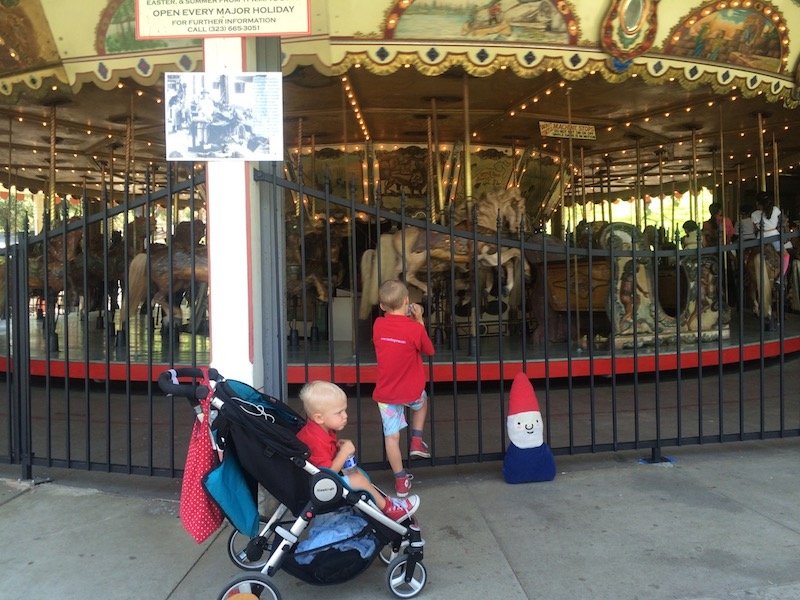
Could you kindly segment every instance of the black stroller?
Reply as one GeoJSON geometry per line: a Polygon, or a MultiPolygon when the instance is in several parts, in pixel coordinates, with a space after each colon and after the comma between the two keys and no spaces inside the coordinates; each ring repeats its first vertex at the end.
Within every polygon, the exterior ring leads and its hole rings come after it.
{"type": "MultiPolygon", "coordinates": [[[[257,481],[280,503],[270,518],[261,517],[258,534],[251,538],[234,529],[227,546],[230,559],[248,572],[235,576],[218,596],[218,600],[230,600],[241,597],[280,600],[281,594],[272,578],[280,568],[309,584],[324,585],[347,582],[367,569],[378,555],[387,565],[386,582],[390,591],[398,598],[412,598],[419,594],[427,582],[427,572],[422,562],[424,541],[414,516],[401,523],[391,520],[378,509],[368,492],[349,488],[337,473],[316,467],[307,461],[308,449],[295,435],[305,421],[286,404],[238,381],[224,379],[213,369],[208,369],[208,384],[213,390],[210,428],[227,460],[230,455],[235,455],[251,486],[244,493],[255,493],[257,481]],[[313,532],[321,534],[315,537],[317,545],[309,544],[313,532]]],[[[195,408],[208,393],[202,370],[188,368],[165,371],[159,376],[159,388],[168,395],[186,397],[195,408]]]]}

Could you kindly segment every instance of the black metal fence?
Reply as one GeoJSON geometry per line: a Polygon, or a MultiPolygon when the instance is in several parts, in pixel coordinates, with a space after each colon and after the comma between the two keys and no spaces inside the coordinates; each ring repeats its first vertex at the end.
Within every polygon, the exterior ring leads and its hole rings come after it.
{"type": "MultiPolygon", "coordinates": [[[[436,464],[500,460],[506,447],[506,410],[510,379],[521,369],[532,379],[545,421],[546,440],[556,454],[637,450],[658,461],[673,446],[800,435],[800,407],[789,385],[800,351],[797,263],[774,270],[771,239],[740,240],[686,249],[644,237],[635,227],[614,223],[561,240],[533,230],[508,197],[483,199],[436,214],[379,198],[367,204],[304,186],[265,174],[264,180],[284,197],[286,212],[286,297],[288,401],[298,407],[296,392],[307,379],[328,378],[343,386],[351,398],[349,434],[358,445],[362,465],[385,466],[379,414],[370,397],[376,371],[370,331],[377,312],[373,284],[396,274],[408,281],[413,300],[422,304],[437,354],[427,362],[431,403],[426,433],[436,464]],[[774,298],[754,311],[748,291],[757,283],[774,298]]],[[[6,306],[0,337],[4,370],[0,459],[20,466],[27,477],[35,465],[173,476],[181,474],[192,415],[183,404],[163,397],[152,382],[169,365],[207,365],[210,343],[204,323],[207,261],[194,217],[202,213],[201,176],[94,207],[86,198],[78,220],[65,217],[5,248],[3,281],[6,306]],[[167,300],[163,307],[144,302],[144,312],[132,309],[125,323],[115,304],[130,293],[132,268],[115,269],[117,252],[127,268],[142,250],[147,299],[160,291],[167,300]],[[161,326],[173,306],[180,306],[183,325],[161,326]],[[179,284],[174,269],[182,260],[196,275],[179,284]],[[161,246],[157,243],[155,214],[166,224],[161,246]],[[101,298],[82,311],[73,298],[101,298]],[[153,276],[166,270],[166,288],[153,276]],[[87,241],[74,250],[72,236],[87,241]],[[111,248],[121,237],[122,251],[111,248]]],[[[797,240],[797,232],[781,233],[778,246],[797,240]]]]}

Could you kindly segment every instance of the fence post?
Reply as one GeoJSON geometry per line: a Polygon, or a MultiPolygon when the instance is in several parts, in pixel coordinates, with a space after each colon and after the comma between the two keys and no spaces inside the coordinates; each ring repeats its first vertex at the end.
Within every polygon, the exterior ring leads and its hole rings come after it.
{"type": "Polygon", "coordinates": [[[29,381],[30,347],[28,304],[28,233],[23,232],[18,242],[9,253],[9,264],[13,270],[12,281],[14,290],[9,303],[11,311],[12,340],[10,363],[13,370],[10,380],[12,399],[16,415],[11,415],[15,437],[12,443],[12,453],[20,462],[20,478],[24,480],[32,480],[32,457],[30,387],[29,381]]]}

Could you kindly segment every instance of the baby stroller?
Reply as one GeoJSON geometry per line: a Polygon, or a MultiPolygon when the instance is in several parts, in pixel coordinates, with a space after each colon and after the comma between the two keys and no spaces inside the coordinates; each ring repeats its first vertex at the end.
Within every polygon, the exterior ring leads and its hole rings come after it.
{"type": "MultiPolygon", "coordinates": [[[[307,461],[308,448],[295,437],[305,420],[287,405],[239,381],[226,380],[214,369],[209,369],[207,381],[201,369],[185,368],[165,371],[159,377],[159,387],[167,395],[186,397],[195,408],[213,390],[209,427],[224,455],[223,462],[235,456],[247,479],[262,485],[280,504],[270,517],[261,517],[257,535],[251,538],[236,529],[230,536],[227,547],[231,561],[247,571],[232,578],[217,599],[251,598],[281,600],[279,590],[272,578],[281,569],[310,584],[325,585],[348,581],[366,570],[378,555],[387,565],[386,582],[389,589],[397,598],[416,597],[427,583],[427,572],[422,562],[424,541],[414,516],[402,522],[392,521],[378,509],[368,492],[349,488],[340,475],[328,469],[319,469],[307,461]],[[336,537],[340,532],[347,534],[346,538],[336,537]]],[[[253,493],[252,486],[242,493],[253,493]]]]}

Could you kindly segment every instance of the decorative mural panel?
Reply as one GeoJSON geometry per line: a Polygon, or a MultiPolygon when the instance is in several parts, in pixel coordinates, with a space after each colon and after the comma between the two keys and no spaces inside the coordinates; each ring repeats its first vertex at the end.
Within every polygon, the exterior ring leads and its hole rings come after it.
{"type": "Polygon", "coordinates": [[[141,51],[145,49],[151,49],[175,47],[200,46],[202,40],[172,39],[146,40],[136,40],[135,35],[135,19],[134,0],[111,0],[101,15],[96,31],[95,46],[98,55],[141,51]]]}
{"type": "MultiPolygon", "coordinates": [[[[337,148],[322,148],[311,154],[304,154],[302,158],[303,177],[306,185],[315,189],[321,190],[326,188],[327,183],[330,187],[331,194],[341,197],[349,197],[348,188],[359,185],[363,178],[362,165],[364,158],[364,152],[346,152],[337,148]]],[[[296,179],[296,175],[289,178],[296,179]]]]}
{"type": "Polygon", "coordinates": [[[386,39],[472,39],[484,41],[509,41],[575,45],[579,37],[578,21],[574,9],[566,0],[530,0],[524,1],[504,0],[475,1],[463,0],[399,0],[388,13],[383,34],[386,39]]]}
{"type": "Polygon", "coordinates": [[[400,196],[404,196],[408,204],[417,208],[424,208],[424,203],[428,190],[428,153],[426,149],[418,146],[411,146],[391,151],[377,151],[376,155],[380,166],[380,177],[383,202],[389,206],[399,206],[400,196]]]}
{"type": "Polygon", "coordinates": [[[33,71],[59,59],[43,14],[38,3],[23,3],[15,1],[4,1],[0,6],[0,22],[2,26],[0,33],[0,75],[10,74],[20,70],[33,71]]]}
{"type": "Polygon", "coordinates": [[[664,47],[665,54],[742,66],[748,68],[780,73],[784,71],[788,57],[788,30],[781,12],[769,2],[754,2],[749,7],[725,8],[729,4],[722,2],[712,2],[697,9],[684,19],[671,33],[664,47]]]}
{"type": "Polygon", "coordinates": [[[660,0],[613,0],[603,23],[601,40],[603,49],[607,51],[612,57],[621,61],[629,61],[647,51],[653,44],[657,30],[657,5],[660,0]]]}

